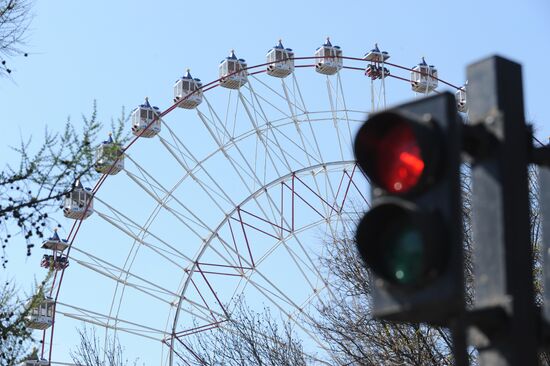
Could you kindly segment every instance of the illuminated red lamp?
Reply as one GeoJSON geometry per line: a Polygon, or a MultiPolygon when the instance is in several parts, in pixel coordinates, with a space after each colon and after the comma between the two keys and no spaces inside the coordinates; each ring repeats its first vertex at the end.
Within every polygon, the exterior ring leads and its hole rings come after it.
{"type": "Polygon", "coordinates": [[[436,125],[429,120],[425,121],[410,118],[394,112],[384,112],[371,117],[360,129],[356,138],[354,148],[358,164],[371,181],[377,186],[392,194],[401,195],[422,190],[435,174],[440,156],[440,137],[436,125]]]}

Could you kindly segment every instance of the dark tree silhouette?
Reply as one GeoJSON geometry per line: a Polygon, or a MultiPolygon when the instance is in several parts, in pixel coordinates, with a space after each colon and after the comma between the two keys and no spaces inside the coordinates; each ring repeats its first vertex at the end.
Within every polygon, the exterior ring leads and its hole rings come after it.
{"type": "Polygon", "coordinates": [[[32,309],[36,308],[44,298],[44,286],[50,277],[51,271],[46,278],[40,285],[36,287],[35,294],[26,300],[18,296],[18,292],[13,283],[7,282],[0,287],[0,365],[14,365],[25,359],[36,359],[36,350],[29,351],[34,342],[32,338],[31,330],[26,326],[28,322],[27,318],[32,309]]]}
{"type": "Polygon", "coordinates": [[[80,341],[79,346],[73,351],[71,351],[71,357],[76,366],[118,366],[137,365],[137,360],[131,362],[124,357],[124,350],[116,338],[107,340],[104,344],[94,332],[96,331],[83,328],[78,330],[80,341]]]}
{"type": "Polygon", "coordinates": [[[240,300],[232,318],[221,327],[201,333],[181,349],[188,356],[185,363],[178,363],[184,365],[219,366],[305,366],[314,363],[314,359],[304,353],[301,341],[294,332],[292,326],[289,322],[279,321],[272,317],[267,308],[261,313],[254,312],[245,305],[244,300],[240,300]]]}
{"type": "Polygon", "coordinates": [[[12,73],[12,69],[9,64],[9,59],[18,56],[28,57],[28,52],[23,49],[26,42],[26,37],[31,21],[31,0],[0,0],[0,75],[7,75],[12,73]]]}
{"type": "MultiPolygon", "coordinates": [[[[19,147],[13,148],[21,155],[17,165],[7,165],[0,172],[0,240],[2,247],[2,265],[5,267],[8,260],[6,256],[6,248],[16,235],[20,235],[26,242],[27,255],[31,254],[33,239],[41,241],[44,237],[46,231],[60,225],[50,214],[58,210],[64,195],[70,191],[76,179],[87,181],[97,178],[98,175],[93,168],[95,161],[95,149],[99,142],[102,125],[98,120],[95,102],[90,117],[82,116],[83,122],[79,132],[69,118],[62,133],[53,133],[46,130],[43,144],[32,154],[32,139],[21,142],[19,147]]],[[[120,142],[126,141],[127,136],[123,131],[127,117],[124,110],[118,120],[110,122],[114,140],[120,142]]]]}

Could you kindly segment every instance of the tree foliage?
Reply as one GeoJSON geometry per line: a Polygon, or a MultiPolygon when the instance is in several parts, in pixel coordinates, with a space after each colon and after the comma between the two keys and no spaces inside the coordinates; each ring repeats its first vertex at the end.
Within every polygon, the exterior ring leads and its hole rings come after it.
{"type": "MultiPolygon", "coordinates": [[[[32,239],[42,240],[46,231],[54,226],[62,226],[50,215],[59,208],[64,195],[71,191],[76,178],[85,181],[96,179],[98,175],[93,168],[95,161],[95,151],[103,125],[98,119],[95,102],[90,117],[82,116],[83,124],[78,128],[68,119],[62,133],[53,133],[46,129],[43,144],[33,153],[32,138],[21,142],[19,146],[12,148],[21,156],[17,165],[7,165],[0,172],[0,239],[3,251],[1,259],[4,269],[8,260],[6,256],[6,248],[13,236],[18,234],[26,240],[27,255],[31,255],[32,239]]],[[[127,140],[127,136],[123,131],[127,117],[123,109],[117,121],[111,121],[111,128],[115,140],[122,143],[127,140]]]]}
{"type": "Polygon", "coordinates": [[[268,309],[264,309],[262,313],[253,312],[241,299],[237,304],[237,308],[234,312],[234,317],[219,328],[204,332],[195,337],[193,343],[188,345],[182,343],[187,351],[188,356],[186,364],[208,366],[304,366],[312,364],[313,359],[304,353],[301,341],[294,332],[291,324],[287,321],[280,322],[272,317],[268,309]]]}
{"type": "Polygon", "coordinates": [[[80,343],[76,349],[71,352],[71,357],[76,366],[116,366],[137,365],[137,360],[130,362],[124,355],[124,350],[116,338],[111,339],[107,339],[105,343],[102,342],[93,329],[82,328],[78,330],[80,341],[80,343]]]}
{"type": "Polygon", "coordinates": [[[32,310],[39,306],[44,298],[44,287],[51,275],[51,271],[44,281],[37,288],[33,295],[28,299],[23,299],[18,296],[18,292],[12,282],[5,282],[0,289],[0,365],[14,365],[22,360],[31,358],[36,359],[36,350],[28,352],[34,341],[32,337],[32,330],[28,328],[28,317],[32,310]]]}
{"type": "Polygon", "coordinates": [[[20,55],[27,57],[28,53],[21,48],[25,45],[27,33],[31,22],[31,0],[0,0],[0,75],[11,74],[12,70],[7,59],[20,55]]]}
{"type": "Polygon", "coordinates": [[[353,240],[344,237],[334,240],[329,246],[329,251],[322,264],[332,269],[332,285],[339,290],[334,292],[336,297],[319,307],[320,317],[313,326],[321,335],[324,341],[330,348],[337,365],[452,365],[451,338],[448,329],[430,327],[426,325],[404,324],[397,324],[373,319],[371,315],[371,281],[368,272],[359,260],[353,240]]]}

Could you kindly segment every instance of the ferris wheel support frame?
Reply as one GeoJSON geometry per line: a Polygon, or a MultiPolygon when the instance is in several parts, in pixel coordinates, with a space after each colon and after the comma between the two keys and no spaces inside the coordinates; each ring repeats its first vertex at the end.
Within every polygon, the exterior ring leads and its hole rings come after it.
{"type": "MultiPolygon", "coordinates": [[[[50,291],[50,295],[55,294],[55,299],[56,305],[58,300],[65,270],[55,271],[50,291]],[[60,273],[58,278],[58,272],[60,273]]],[[[75,220],[67,237],[67,242],[70,244],[67,252],[67,257],[68,259],[73,244],[82,224],[82,219],[78,220],[75,220]]],[[[94,197],[105,181],[105,180],[114,166],[114,164],[109,170],[101,176],[94,186],[92,192],[92,196],[94,197]]],[[[52,357],[53,341],[54,334],[56,310],[54,305],[53,322],[50,332],[49,361],[52,357]]],[[[266,72],[265,70],[253,71],[254,70],[268,65],[270,63],[264,63],[245,68],[251,71],[247,75],[252,76],[266,72]]],[[[161,119],[169,113],[176,109],[181,100],[179,100],[157,115],[156,119],[161,119]]],[[[203,93],[218,86],[220,82],[221,78],[220,78],[202,86],[200,90],[203,93]]],[[[123,154],[127,151],[152,124],[151,122],[140,134],[132,139],[127,146],[122,149],[123,154]]],[[[412,72],[416,70],[392,63],[382,61],[380,62],[374,61],[374,62],[404,70],[412,72]]],[[[173,328],[170,350],[175,353],[174,346],[174,339],[180,341],[175,331],[175,328],[173,328]]],[[[207,271],[203,271],[198,263],[196,263],[196,268],[193,268],[192,272],[198,271],[203,277],[207,274],[214,274],[207,271]]],[[[315,59],[319,57],[294,57],[290,60],[298,61],[302,61],[315,59]]],[[[44,329],[42,339],[42,349],[41,354],[44,356],[46,335],[46,331],[44,329]]],[[[435,78],[441,83],[456,89],[460,89],[460,88],[439,78],[435,78]]],[[[353,61],[359,61],[364,62],[364,59],[351,57],[342,56],[342,59],[353,61]]],[[[251,115],[249,110],[248,112],[251,122],[257,133],[258,131],[258,126],[254,124],[254,119],[251,115]]],[[[365,68],[360,68],[348,66],[343,66],[344,69],[359,70],[363,71],[365,68]]],[[[179,316],[182,296],[180,296],[180,304],[178,304],[178,310],[174,318],[177,319],[179,316]]],[[[403,80],[408,82],[410,81],[395,75],[385,75],[385,76],[403,80]]],[[[210,131],[213,138],[215,138],[215,133],[211,130],[210,130],[206,121],[201,118],[206,126],[210,131]]],[[[255,264],[252,262],[250,267],[245,267],[241,266],[241,270],[246,269],[248,270],[254,268],[255,264]]],[[[308,64],[303,65],[297,65],[296,68],[310,67],[314,67],[314,65],[308,64]]],[[[241,215],[240,204],[233,211],[241,215]]],[[[227,320],[212,324],[210,325],[216,324],[216,327],[227,320]]],[[[298,120],[294,118],[294,122],[298,129],[298,120]]],[[[294,219],[292,219],[292,231],[294,231],[294,219]]],[[[292,179],[292,185],[291,189],[294,190],[294,179],[292,179]]],[[[244,227],[244,222],[241,217],[240,224],[244,227]]],[[[160,342],[167,344],[167,340],[164,339],[160,342]]],[[[225,217],[224,222],[229,221],[228,216],[225,217]]],[[[384,90],[385,89],[384,78],[382,80],[384,90]]],[[[239,90],[239,97],[243,99],[243,97],[239,90]]],[[[283,87],[284,93],[287,93],[287,89],[283,87]]],[[[86,207],[85,211],[88,209],[91,200],[86,207]]],[[[219,144],[221,150],[223,148],[223,144],[219,144]]],[[[327,84],[328,89],[330,94],[330,86],[327,84]]],[[[214,293],[216,292],[210,287],[210,290],[214,293]]],[[[247,200],[253,198],[252,194],[247,200]]],[[[252,253],[249,253],[251,260],[252,258],[252,253]]],[[[187,287],[190,282],[188,280],[186,286],[187,287]]],[[[316,148],[320,151],[318,144],[316,148]]],[[[119,321],[118,316],[115,321],[119,321]]],[[[309,118],[306,111],[306,117],[309,118]]],[[[171,358],[170,365],[172,362],[172,355],[171,358]]],[[[244,101],[242,105],[246,105],[244,101]]],[[[290,111],[294,111],[291,107],[290,111]]],[[[297,172],[293,172],[290,174],[294,174],[297,172]]],[[[287,95],[287,100],[290,100],[287,95]]],[[[308,124],[311,128],[311,123],[308,124]]],[[[161,142],[163,141],[161,136],[161,142]]],[[[164,142],[162,144],[166,146],[164,142]]],[[[292,75],[294,78],[294,73],[292,75]]]]}

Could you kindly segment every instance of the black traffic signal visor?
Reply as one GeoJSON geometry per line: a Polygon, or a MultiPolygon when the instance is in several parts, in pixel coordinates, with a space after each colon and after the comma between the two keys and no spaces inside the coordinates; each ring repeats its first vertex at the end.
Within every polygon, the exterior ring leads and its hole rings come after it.
{"type": "Polygon", "coordinates": [[[427,285],[445,269],[449,258],[449,246],[445,241],[445,234],[444,223],[439,213],[426,213],[415,209],[413,204],[407,205],[403,203],[384,203],[372,208],[363,218],[357,227],[356,244],[359,252],[366,265],[377,275],[392,284],[405,289],[409,288],[413,289],[427,285]]]}
{"type": "Polygon", "coordinates": [[[423,120],[410,117],[398,112],[383,112],[373,116],[366,121],[357,133],[354,144],[355,157],[360,167],[372,183],[390,193],[400,195],[417,192],[423,189],[435,178],[443,149],[441,149],[441,133],[436,123],[432,119],[423,120]]]}

